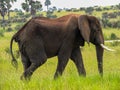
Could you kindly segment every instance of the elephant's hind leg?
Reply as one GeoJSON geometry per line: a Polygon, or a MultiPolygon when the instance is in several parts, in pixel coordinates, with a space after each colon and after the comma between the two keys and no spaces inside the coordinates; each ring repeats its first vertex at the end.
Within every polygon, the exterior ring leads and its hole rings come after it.
{"type": "Polygon", "coordinates": [[[40,66],[46,62],[47,58],[44,48],[43,44],[41,44],[39,40],[35,42],[34,40],[33,43],[29,44],[31,45],[29,48],[29,45],[26,49],[26,52],[30,60],[31,64],[29,67],[30,68],[27,68],[24,72],[22,76],[22,79],[26,79],[29,80],[35,70],[40,66]]]}
{"type": "Polygon", "coordinates": [[[25,55],[24,56],[21,52],[22,64],[23,62],[24,71],[25,71],[30,67],[31,63],[29,58],[25,55]]]}
{"type": "Polygon", "coordinates": [[[29,80],[34,71],[40,66],[46,62],[47,58],[48,57],[42,54],[40,55],[41,54],[37,55],[36,57],[32,57],[30,58],[31,64],[29,68],[25,70],[22,76],[22,80],[24,77],[24,79],[29,80]]]}

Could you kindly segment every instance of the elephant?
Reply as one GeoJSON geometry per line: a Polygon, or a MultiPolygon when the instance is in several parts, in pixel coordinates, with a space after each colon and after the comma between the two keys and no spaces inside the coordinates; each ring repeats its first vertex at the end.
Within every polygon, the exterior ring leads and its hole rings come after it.
{"type": "Polygon", "coordinates": [[[31,19],[16,33],[12,36],[10,44],[10,50],[12,58],[12,64],[17,68],[18,63],[13,54],[12,48],[13,42],[14,41],[18,43],[20,54],[21,52],[21,57],[24,69],[24,71],[21,77],[22,81],[24,79],[30,79],[33,73],[36,69],[47,61],[47,59],[52,57],[57,56],[58,58],[58,62],[56,71],[54,75],[54,78],[58,78],[56,77],[61,76],[67,64],[70,59],[75,63],[77,70],[80,76],[81,75],[86,76],[86,73],[85,68],[83,62],[80,46],[84,46],[86,41],[89,45],[91,43],[95,45],[96,49],[96,53],[98,65],[98,70],[101,76],[103,75],[103,55],[104,49],[111,50],[104,45],[104,39],[101,26],[99,20],[94,16],[85,15],[75,14],[70,14],[58,18],[52,19],[45,17],[35,17],[31,19]]]}

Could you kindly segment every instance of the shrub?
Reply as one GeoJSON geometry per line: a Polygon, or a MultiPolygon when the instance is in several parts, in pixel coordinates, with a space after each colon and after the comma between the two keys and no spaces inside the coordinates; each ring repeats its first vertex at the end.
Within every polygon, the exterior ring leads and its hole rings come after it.
{"type": "Polygon", "coordinates": [[[23,15],[27,18],[32,17],[30,16],[32,15],[28,14],[23,15]]]}
{"type": "Polygon", "coordinates": [[[0,37],[3,37],[4,35],[4,31],[2,30],[0,30],[0,37]]]}
{"type": "Polygon", "coordinates": [[[12,28],[10,27],[8,27],[7,32],[11,32],[12,30],[12,28]]]}
{"type": "Polygon", "coordinates": [[[5,48],[5,52],[8,54],[10,54],[10,50],[7,46],[7,48],[5,48]]]}
{"type": "Polygon", "coordinates": [[[114,40],[117,39],[119,38],[115,35],[117,34],[111,33],[110,39],[114,40]]]}
{"type": "Polygon", "coordinates": [[[117,27],[120,28],[120,21],[117,22],[117,27]]]}
{"type": "Polygon", "coordinates": [[[16,24],[15,30],[19,30],[22,26],[21,24],[17,25],[16,24]]]}
{"type": "Polygon", "coordinates": [[[52,12],[47,12],[47,15],[45,15],[49,18],[57,18],[57,16],[55,14],[54,16],[52,12]]]}
{"type": "Polygon", "coordinates": [[[19,16],[23,16],[25,14],[21,11],[19,12],[17,12],[18,17],[19,16]]]}

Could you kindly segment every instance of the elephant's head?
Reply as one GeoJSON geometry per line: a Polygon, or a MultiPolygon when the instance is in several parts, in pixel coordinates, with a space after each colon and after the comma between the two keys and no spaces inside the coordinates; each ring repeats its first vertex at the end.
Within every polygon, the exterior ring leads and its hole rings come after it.
{"type": "Polygon", "coordinates": [[[104,44],[104,40],[101,27],[99,22],[97,18],[93,16],[81,15],[78,19],[78,24],[80,32],[85,41],[88,43],[90,42],[96,45],[104,44]]]}
{"type": "Polygon", "coordinates": [[[103,53],[104,49],[110,50],[112,49],[107,48],[104,44],[104,39],[101,26],[99,21],[96,17],[92,16],[85,15],[81,15],[80,17],[79,15],[78,22],[78,26],[81,34],[84,40],[89,44],[90,42],[94,44],[96,47],[96,52],[98,63],[98,67],[100,74],[103,74],[103,64],[102,66],[103,62],[102,57],[103,57],[103,53]]]}
{"type": "Polygon", "coordinates": [[[84,40],[89,44],[90,42],[97,46],[101,46],[103,48],[107,50],[112,50],[110,49],[105,46],[104,45],[104,39],[101,26],[99,21],[96,17],[92,16],[85,15],[81,15],[80,17],[79,15],[78,22],[78,26],[81,34],[84,40]]]}

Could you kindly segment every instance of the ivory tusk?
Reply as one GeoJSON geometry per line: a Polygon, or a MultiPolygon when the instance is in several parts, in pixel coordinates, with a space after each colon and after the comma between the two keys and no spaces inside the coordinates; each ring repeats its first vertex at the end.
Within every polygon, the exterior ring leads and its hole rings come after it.
{"type": "Polygon", "coordinates": [[[101,47],[109,51],[116,51],[114,50],[109,48],[102,44],[100,44],[101,47]]]}

